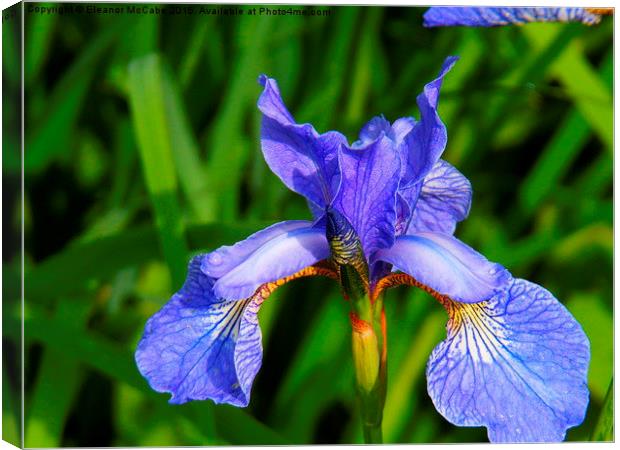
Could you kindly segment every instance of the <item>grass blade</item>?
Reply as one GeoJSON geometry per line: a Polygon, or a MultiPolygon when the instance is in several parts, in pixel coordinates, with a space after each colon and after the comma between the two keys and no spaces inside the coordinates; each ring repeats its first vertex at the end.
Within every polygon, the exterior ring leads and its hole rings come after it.
{"type": "Polygon", "coordinates": [[[181,209],[177,201],[177,181],[166,110],[166,102],[162,89],[162,77],[158,55],[148,55],[131,62],[129,68],[129,97],[133,122],[140,152],[145,179],[151,200],[158,229],[164,257],[167,262],[175,287],[180,287],[185,277],[188,255],[188,250],[184,237],[184,225],[181,219],[181,209]]]}
{"type": "Polygon", "coordinates": [[[24,163],[24,170],[28,172],[34,172],[42,170],[52,160],[65,152],[70,146],[73,136],[72,130],[82,108],[90,85],[98,67],[98,63],[111,45],[131,22],[133,18],[128,16],[116,18],[97,35],[93,38],[88,46],[55,86],[52,93],[46,103],[48,107],[41,122],[37,124],[27,124],[27,129],[34,130],[26,136],[24,163]]]}
{"type": "Polygon", "coordinates": [[[605,296],[599,292],[575,294],[566,302],[566,306],[576,319],[580,323],[590,342],[591,352],[591,360],[596,364],[591,364],[588,375],[588,384],[590,389],[591,401],[598,403],[602,402],[609,386],[609,381],[613,376],[613,321],[610,309],[605,306],[605,296]]]}
{"type": "Polygon", "coordinates": [[[25,84],[30,85],[32,81],[36,79],[43,64],[47,56],[52,39],[55,24],[58,16],[51,14],[27,14],[25,22],[26,31],[25,29],[26,36],[24,40],[25,49],[24,50],[24,72],[25,84]]]}
{"type": "Polygon", "coordinates": [[[181,186],[185,193],[188,202],[192,208],[194,217],[203,222],[214,220],[215,201],[213,190],[208,187],[205,167],[199,156],[199,149],[183,106],[180,91],[168,67],[160,64],[156,69],[161,70],[161,77],[162,83],[161,88],[165,103],[167,115],[170,141],[170,145],[174,150],[173,154],[181,186]]]}
{"type": "Polygon", "coordinates": [[[241,16],[236,33],[238,51],[232,70],[232,77],[228,83],[223,103],[209,134],[209,152],[208,173],[213,182],[214,192],[221,192],[219,206],[221,210],[219,216],[227,220],[235,219],[237,213],[241,172],[248,155],[248,145],[242,138],[245,134],[243,128],[245,114],[250,106],[257,98],[258,87],[256,79],[264,69],[261,64],[269,31],[273,22],[269,17],[249,17],[241,16]]]}
{"type": "Polygon", "coordinates": [[[333,128],[335,124],[331,121],[338,110],[337,106],[343,94],[346,76],[345,77],[346,65],[342,62],[347,60],[354,47],[355,28],[360,12],[360,8],[350,7],[341,7],[334,24],[329,30],[332,34],[326,51],[324,60],[325,66],[321,72],[323,76],[314,83],[315,89],[308,89],[312,94],[308,96],[306,101],[299,109],[299,113],[294,116],[300,120],[307,121],[313,124],[319,132],[325,131],[327,127],[333,128]]]}
{"type": "Polygon", "coordinates": [[[354,127],[364,119],[363,115],[366,108],[366,104],[370,89],[373,69],[372,58],[373,47],[378,39],[379,27],[381,21],[383,10],[379,8],[371,8],[367,10],[364,26],[365,31],[361,37],[359,45],[357,48],[356,61],[353,71],[349,96],[349,101],[347,106],[345,115],[347,124],[354,127]]]}
{"type": "Polygon", "coordinates": [[[273,421],[279,429],[286,430],[286,436],[303,443],[311,442],[312,436],[321,413],[328,405],[345,393],[354,394],[352,364],[350,358],[350,332],[348,328],[334,326],[334,323],[346,323],[346,305],[342,301],[339,293],[332,291],[311,324],[282,382],[281,386],[273,403],[273,421]]]}
{"type": "Polygon", "coordinates": [[[185,89],[191,82],[195,73],[209,33],[209,23],[206,21],[199,21],[195,26],[193,30],[183,59],[179,69],[179,77],[180,83],[185,89]]]}
{"type": "Polygon", "coordinates": [[[573,110],[565,120],[544,150],[531,171],[521,185],[519,199],[524,211],[529,214],[534,213],[537,208],[559,183],[559,181],[566,172],[585,144],[590,134],[590,128],[579,112],[573,110]]]}
{"type": "Polygon", "coordinates": [[[19,405],[19,397],[13,394],[17,393],[10,387],[9,376],[6,370],[6,363],[4,363],[2,389],[2,439],[7,442],[12,444],[16,447],[21,447],[22,445],[20,429],[21,415],[21,409],[19,405]]]}
{"type": "Polygon", "coordinates": [[[390,382],[384,413],[383,429],[386,442],[398,442],[399,435],[411,419],[408,414],[415,410],[412,404],[419,395],[414,391],[420,379],[424,374],[424,370],[428,357],[433,349],[445,334],[446,315],[442,310],[432,313],[424,322],[415,335],[414,339],[411,343],[408,353],[404,359],[395,379],[390,382]]]}
{"type": "MultiPolygon", "coordinates": [[[[60,447],[64,425],[73,402],[81,386],[82,376],[80,365],[77,361],[57,349],[46,349],[37,372],[37,378],[32,393],[32,401],[27,411],[28,415],[25,427],[25,446],[32,447],[60,447]]],[[[90,311],[95,304],[91,302],[82,302],[63,300],[58,305],[55,320],[71,323],[83,326],[90,311]]]]}
{"type": "Polygon", "coordinates": [[[613,409],[614,397],[614,383],[612,379],[608,389],[600,416],[591,437],[590,441],[601,441],[614,442],[614,413],[613,409]]]}
{"type": "MultiPolygon", "coordinates": [[[[613,106],[612,95],[605,83],[590,64],[581,50],[579,42],[574,40],[557,55],[551,67],[551,73],[560,80],[566,89],[567,95],[571,98],[590,126],[596,133],[609,151],[613,152],[613,106]]],[[[533,24],[533,26],[522,27],[523,31],[534,48],[538,48],[547,40],[546,36],[551,33],[555,24],[533,24]]]]}

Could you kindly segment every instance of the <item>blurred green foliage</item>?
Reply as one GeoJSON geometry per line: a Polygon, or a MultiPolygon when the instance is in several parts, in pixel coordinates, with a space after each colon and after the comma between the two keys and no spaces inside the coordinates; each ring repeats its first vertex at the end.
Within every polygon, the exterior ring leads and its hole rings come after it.
{"type": "MultiPolygon", "coordinates": [[[[457,236],[514,273],[549,288],[578,317],[591,341],[590,404],[584,425],[569,431],[568,440],[611,439],[612,404],[604,400],[613,375],[612,235],[613,225],[612,19],[606,16],[599,26],[543,24],[487,29],[426,29],[421,26],[424,8],[332,7],[329,17],[264,16],[25,14],[25,353],[25,437],[27,446],[104,446],[362,442],[354,391],[347,306],[330,280],[305,280],[286,286],[266,302],[260,314],[266,355],[247,410],[198,402],[177,406],[166,404],[167,396],[153,392],[137,371],[132,354],[146,320],[180,287],[190,255],[234,242],[274,221],[310,217],[303,200],[287,190],[267,168],[260,151],[257,75],[264,72],[277,79],[286,102],[299,122],[313,122],[319,131],[343,130],[352,142],[364,121],[382,112],[389,120],[418,113],[414,98],[449,54],[462,57],[445,81],[439,108],[450,138],[444,156],[471,180],[475,194],[469,219],[458,227],[457,236]]],[[[390,373],[384,432],[386,442],[467,442],[487,440],[484,429],[452,427],[435,411],[426,393],[424,370],[428,354],[444,335],[446,318],[440,306],[422,292],[399,288],[386,295],[390,373]]],[[[19,248],[16,241],[3,252],[5,360],[19,351],[19,248]]],[[[17,128],[6,127],[18,119],[9,99],[4,101],[3,179],[18,185],[20,166],[17,128]]],[[[5,89],[19,90],[19,73],[6,64],[6,57],[18,54],[15,22],[3,23],[5,89]]],[[[5,230],[19,231],[20,193],[5,191],[5,230]]],[[[4,389],[4,437],[18,436],[18,418],[10,408],[19,400],[4,389]]],[[[5,377],[16,383],[18,367],[5,361],[5,377]]]]}

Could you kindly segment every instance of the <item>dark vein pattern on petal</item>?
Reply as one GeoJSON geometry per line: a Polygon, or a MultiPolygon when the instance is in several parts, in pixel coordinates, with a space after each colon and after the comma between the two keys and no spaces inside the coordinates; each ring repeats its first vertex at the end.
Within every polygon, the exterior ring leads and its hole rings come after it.
{"type": "Polygon", "coordinates": [[[465,219],[469,213],[472,196],[472,189],[469,180],[451,165],[443,160],[439,160],[424,180],[414,209],[407,233],[412,233],[426,231],[442,232],[448,234],[454,234],[456,223],[465,219]]]}
{"type": "Polygon", "coordinates": [[[427,366],[428,391],[438,411],[452,423],[463,426],[486,426],[491,442],[553,442],[563,440],[567,429],[583,421],[588,402],[587,373],[590,355],[589,342],[580,326],[566,309],[544,288],[525,280],[515,279],[509,289],[486,302],[475,304],[461,304],[448,300],[445,305],[450,315],[447,339],[438,345],[432,353],[427,366]]]}

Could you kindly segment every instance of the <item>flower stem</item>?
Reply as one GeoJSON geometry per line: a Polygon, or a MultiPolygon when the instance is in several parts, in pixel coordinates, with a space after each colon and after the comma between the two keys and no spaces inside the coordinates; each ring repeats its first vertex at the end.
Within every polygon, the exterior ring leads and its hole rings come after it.
{"type": "Polygon", "coordinates": [[[363,426],[364,440],[366,444],[379,444],[383,443],[382,435],[381,424],[376,425],[374,424],[368,424],[364,423],[363,426]]]}
{"type": "Polygon", "coordinates": [[[381,426],[386,393],[386,367],[383,346],[382,332],[377,333],[371,324],[359,318],[353,312],[351,315],[353,356],[356,375],[357,389],[360,402],[362,423],[365,443],[382,443],[382,433],[381,426]]]}
{"type": "Polygon", "coordinates": [[[352,348],[357,390],[360,402],[360,406],[365,443],[382,443],[382,433],[381,426],[386,393],[387,369],[386,362],[385,320],[383,310],[382,300],[372,304],[365,294],[362,298],[349,297],[352,303],[352,310],[350,316],[352,328],[352,348]]]}

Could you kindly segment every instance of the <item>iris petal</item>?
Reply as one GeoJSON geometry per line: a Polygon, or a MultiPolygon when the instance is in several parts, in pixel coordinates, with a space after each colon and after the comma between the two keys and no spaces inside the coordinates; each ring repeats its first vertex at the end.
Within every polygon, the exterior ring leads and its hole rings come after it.
{"type": "Polygon", "coordinates": [[[340,164],[342,171],[342,179],[339,191],[334,201],[334,206],[346,216],[360,238],[366,257],[370,257],[377,249],[391,246],[393,241],[395,232],[396,208],[395,197],[399,182],[400,168],[400,159],[395,147],[394,142],[383,134],[379,139],[364,147],[355,149],[343,147],[340,153],[340,164]]]}
{"type": "Polygon", "coordinates": [[[400,188],[397,193],[397,214],[396,229],[397,235],[406,234],[411,221],[413,212],[415,209],[422,186],[422,183],[418,183],[408,188],[400,188]]]}
{"type": "Polygon", "coordinates": [[[313,224],[309,221],[297,220],[279,222],[253,234],[244,240],[237,243],[231,246],[223,246],[210,253],[208,257],[204,260],[202,270],[208,275],[215,278],[221,277],[243,262],[253,253],[267,242],[277,237],[286,233],[297,229],[310,227],[313,224]]]}
{"type": "Polygon", "coordinates": [[[401,187],[410,187],[422,179],[432,168],[441,155],[447,143],[447,131],[437,112],[439,93],[444,77],[458,59],[457,57],[447,57],[437,78],[425,85],[423,92],[417,96],[417,102],[421,115],[420,121],[415,124],[412,129],[404,138],[401,148],[403,153],[402,158],[406,163],[406,168],[403,172],[401,187]]]}
{"type": "Polygon", "coordinates": [[[407,233],[412,233],[424,231],[440,232],[453,235],[456,227],[456,223],[466,218],[470,210],[472,194],[471,183],[458,170],[444,160],[439,160],[425,178],[415,204],[407,233]]]}
{"type": "Polygon", "coordinates": [[[393,264],[395,268],[408,274],[424,285],[439,293],[461,302],[474,303],[488,299],[500,290],[505,288],[511,277],[508,271],[500,265],[489,261],[483,256],[468,246],[452,236],[437,233],[423,232],[410,235],[397,237],[392,248],[381,250],[376,254],[375,259],[380,260],[393,264]]]}
{"type": "Polygon", "coordinates": [[[282,101],[276,81],[261,75],[259,81],[265,88],[259,99],[258,106],[263,115],[261,130],[261,141],[264,157],[271,170],[281,179],[288,188],[298,193],[322,208],[330,204],[339,183],[339,173],[337,153],[340,145],[347,144],[346,138],[341,134],[333,131],[321,135],[309,124],[297,124],[282,101]]]}
{"type": "Polygon", "coordinates": [[[402,192],[397,192],[396,197],[396,216],[395,231],[396,235],[400,235],[405,233],[411,216],[411,208],[408,201],[403,197],[402,192]]]}
{"type": "Polygon", "coordinates": [[[427,366],[428,391],[438,411],[452,423],[463,426],[486,426],[491,442],[550,442],[563,440],[567,428],[578,425],[583,421],[589,397],[586,379],[590,355],[588,339],[579,325],[566,309],[546,289],[525,280],[515,279],[509,288],[489,301],[478,304],[446,304],[450,316],[447,339],[438,345],[432,353],[427,366]]]}
{"type": "Polygon", "coordinates": [[[230,301],[217,297],[213,291],[214,280],[202,272],[200,267],[207,255],[199,255],[190,262],[187,279],[184,285],[160,311],[150,318],[146,325],[144,333],[136,351],[136,361],[139,369],[155,391],[172,393],[171,403],[182,403],[192,400],[210,399],[217,403],[227,403],[237,406],[248,406],[252,382],[261,365],[262,355],[261,333],[257,323],[257,311],[263,299],[259,296],[239,301],[230,301]]]}
{"type": "Polygon", "coordinates": [[[507,7],[431,7],[424,15],[424,26],[428,27],[443,26],[482,26],[486,27],[513,24],[522,24],[530,22],[582,22],[589,25],[598,23],[601,19],[600,15],[590,12],[585,8],[565,7],[561,8],[507,7]]]}
{"type": "Polygon", "coordinates": [[[401,145],[406,135],[412,130],[416,123],[415,119],[411,117],[404,117],[396,120],[392,125],[392,130],[394,134],[394,140],[398,148],[401,145]]]}
{"type": "Polygon", "coordinates": [[[384,135],[393,140],[395,140],[395,135],[389,122],[382,116],[376,116],[366,123],[362,128],[359,134],[359,140],[352,144],[352,148],[360,148],[369,145],[384,135]]]}
{"type": "Polygon", "coordinates": [[[271,282],[290,275],[321,260],[328,258],[330,254],[329,246],[325,236],[325,230],[321,228],[305,227],[283,233],[266,242],[258,248],[246,259],[216,281],[214,285],[214,292],[221,297],[231,299],[242,299],[250,296],[261,284],[271,282]]]}

